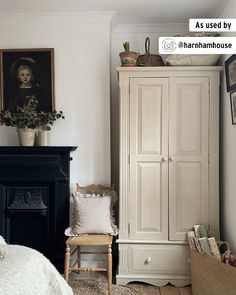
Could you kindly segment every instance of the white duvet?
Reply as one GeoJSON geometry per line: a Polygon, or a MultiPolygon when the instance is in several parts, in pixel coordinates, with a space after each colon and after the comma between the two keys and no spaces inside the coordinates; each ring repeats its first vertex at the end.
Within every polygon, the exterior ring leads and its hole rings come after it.
{"type": "Polygon", "coordinates": [[[0,241],[0,252],[4,253],[5,258],[0,261],[0,295],[71,295],[73,294],[72,290],[49,260],[37,251],[27,247],[15,245],[5,245],[0,241]]]}

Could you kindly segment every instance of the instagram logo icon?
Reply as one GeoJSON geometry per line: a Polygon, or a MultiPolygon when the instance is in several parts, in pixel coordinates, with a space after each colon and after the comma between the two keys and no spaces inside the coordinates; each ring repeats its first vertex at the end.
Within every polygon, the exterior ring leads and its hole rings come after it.
{"type": "Polygon", "coordinates": [[[168,52],[166,53],[170,52],[173,52],[176,48],[176,42],[171,38],[167,38],[163,40],[162,43],[162,47],[163,51],[168,52]]]}

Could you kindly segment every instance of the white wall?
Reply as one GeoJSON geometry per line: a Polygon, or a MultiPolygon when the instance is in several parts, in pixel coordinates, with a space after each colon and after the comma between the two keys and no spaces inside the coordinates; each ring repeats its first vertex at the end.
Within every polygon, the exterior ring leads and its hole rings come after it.
{"type": "Polygon", "coordinates": [[[111,145],[112,143],[111,152],[111,160],[112,168],[111,166],[112,176],[112,183],[118,184],[119,182],[119,136],[119,94],[117,74],[116,68],[120,65],[119,52],[125,51],[124,50],[122,45],[125,41],[129,41],[131,45],[131,50],[139,52],[144,55],[145,51],[145,47],[144,46],[146,37],[150,37],[150,52],[154,54],[158,54],[158,38],[161,36],[172,36],[176,34],[188,32],[188,23],[179,24],[181,23],[174,24],[176,23],[166,23],[164,24],[153,24],[147,25],[143,24],[129,25],[117,25],[112,32],[111,45],[111,145]]]}
{"type": "MultiPolygon", "coordinates": [[[[73,160],[71,164],[71,186],[73,190],[76,180],[83,185],[94,183],[110,184],[110,91],[109,87],[110,81],[110,13],[57,13],[53,14],[0,14],[0,48],[4,49],[13,48],[55,48],[55,93],[56,109],[64,112],[66,117],[65,121],[59,120],[52,129],[51,136],[51,145],[59,145],[78,146],[77,151],[72,154],[73,160]]],[[[0,127],[0,145],[18,145],[17,137],[14,128],[8,127],[0,127]]]]}
{"type": "MultiPolygon", "coordinates": [[[[235,225],[236,221],[236,216],[235,212],[236,204],[236,191],[235,187],[236,177],[235,169],[236,165],[236,125],[232,125],[231,117],[230,102],[230,94],[226,92],[226,87],[225,76],[223,72],[221,79],[221,106],[220,111],[221,121],[220,136],[221,134],[220,155],[220,169],[221,205],[221,235],[223,239],[229,241],[232,252],[236,254],[236,229],[235,225]]],[[[236,1],[230,0],[223,11],[219,17],[226,18],[236,18],[236,1]]],[[[236,36],[236,33],[232,33],[230,34],[224,34],[227,36],[236,36]]],[[[222,64],[226,59],[230,56],[224,56],[222,59],[222,64]]]]}

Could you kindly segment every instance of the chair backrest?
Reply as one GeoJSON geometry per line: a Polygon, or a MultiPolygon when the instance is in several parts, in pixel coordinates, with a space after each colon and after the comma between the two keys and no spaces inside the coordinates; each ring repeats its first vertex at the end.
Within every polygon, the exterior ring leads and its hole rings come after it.
{"type": "Polygon", "coordinates": [[[87,186],[80,186],[80,184],[78,183],[76,183],[76,191],[83,191],[87,193],[95,193],[95,194],[100,192],[107,191],[114,191],[115,184],[114,186],[114,183],[111,187],[100,185],[101,184],[96,185],[94,184],[87,186]]]}

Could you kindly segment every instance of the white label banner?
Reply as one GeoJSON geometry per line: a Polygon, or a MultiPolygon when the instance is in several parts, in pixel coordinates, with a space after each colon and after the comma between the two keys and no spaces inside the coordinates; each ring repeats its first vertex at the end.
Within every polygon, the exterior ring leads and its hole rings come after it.
{"type": "Polygon", "coordinates": [[[234,18],[230,19],[189,19],[189,29],[190,31],[201,32],[201,31],[208,32],[235,32],[236,30],[236,19],[232,19],[234,18]]]}
{"type": "Polygon", "coordinates": [[[162,54],[236,54],[236,37],[159,37],[159,53],[162,54]]]}

